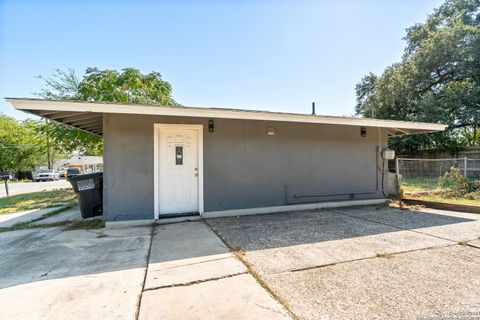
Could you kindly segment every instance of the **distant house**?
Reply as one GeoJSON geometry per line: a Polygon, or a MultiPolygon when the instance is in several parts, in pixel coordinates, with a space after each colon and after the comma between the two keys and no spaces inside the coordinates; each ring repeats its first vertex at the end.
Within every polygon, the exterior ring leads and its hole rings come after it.
{"type": "Polygon", "coordinates": [[[180,107],[24,99],[7,99],[18,109],[104,136],[104,215],[107,220],[148,219],[187,215],[199,215],[211,217],[318,208],[331,201],[353,204],[379,203],[388,196],[387,182],[389,152],[385,152],[388,145],[388,137],[445,130],[445,125],[396,121],[228,109],[180,107]]]}
{"type": "Polygon", "coordinates": [[[81,172],[88,172],[101,171],[103,168],[103,157],[95,156],[74,156],[69,159],[69,161],[67,164],[68,169],[69,168],[76,168],[80,169],[81,172]]]}
{"type": "Polygon", "coordinates": [[[69,159],[65,159],[59,160],[54,163],[54,168],[60,169],[61,168],[78,168],[81,172],[85,173],[90,172],[101,171],[103,168],[103,157],[95,156],[73,156],[69,159]]]}

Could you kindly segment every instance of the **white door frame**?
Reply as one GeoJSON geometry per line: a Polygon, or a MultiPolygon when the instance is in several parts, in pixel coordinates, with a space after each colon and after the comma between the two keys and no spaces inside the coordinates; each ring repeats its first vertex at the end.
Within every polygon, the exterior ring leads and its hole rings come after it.
{"type": "Polygon", "coordinates": [[[199,173],[198,182],[198,212],[203,215],[204,209],[203,182],[203,125],[187,124],[171,124],[155,123],[154,126],[154,218],[159,219],[159,172],[159,145],[158,147],[160,131],[163,128],[180,128],[193,130],[197,130],[198,134],[198,175],[199,173]]]}

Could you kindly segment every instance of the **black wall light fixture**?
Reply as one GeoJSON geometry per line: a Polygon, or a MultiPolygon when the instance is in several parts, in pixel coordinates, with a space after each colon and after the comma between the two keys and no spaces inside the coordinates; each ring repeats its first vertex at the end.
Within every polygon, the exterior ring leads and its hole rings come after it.
{"type": "Polygon", "coordinates": [[[208,131],[210,132],[214,132],[214,120],[210,119],[209,121],[208,119],[208,131]]]}
{"type": "Polygon", "coordinates": [[[360,130],[361,137],[366,137],[366,135],[367,131],[365,127],[361,127],[360,130]]]}

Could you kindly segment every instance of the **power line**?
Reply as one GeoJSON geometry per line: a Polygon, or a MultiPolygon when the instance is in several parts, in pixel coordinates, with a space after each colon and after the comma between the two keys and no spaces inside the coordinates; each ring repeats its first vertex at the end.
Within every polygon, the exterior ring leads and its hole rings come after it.
{"type": "Polygon", "coordinates": [[[40,147],[38,148],[42,147],[37,145],[31,144],[13,144],[9,145],[0,145],[0,148],[20,148],[35,147],[40,147]]]}

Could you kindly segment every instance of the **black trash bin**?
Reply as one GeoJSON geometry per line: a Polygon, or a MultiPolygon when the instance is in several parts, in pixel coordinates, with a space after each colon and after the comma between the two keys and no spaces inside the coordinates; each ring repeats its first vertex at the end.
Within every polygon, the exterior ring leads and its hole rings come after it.
{"type": "Polygon", "coordinates": [[[77,196],[82,217],[83,219],[101,215],[102,215],[103,209],[103,172],[97,172],[93,173],[68,177],[68,180],[71,184],[77,196]]]}

